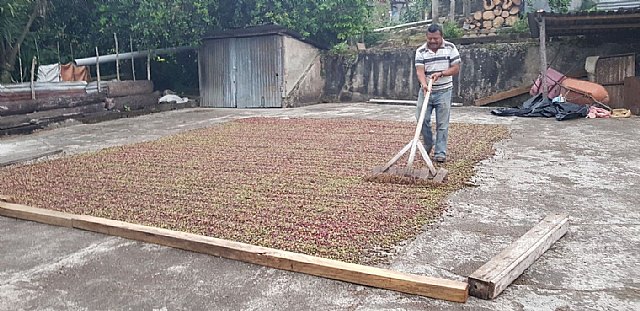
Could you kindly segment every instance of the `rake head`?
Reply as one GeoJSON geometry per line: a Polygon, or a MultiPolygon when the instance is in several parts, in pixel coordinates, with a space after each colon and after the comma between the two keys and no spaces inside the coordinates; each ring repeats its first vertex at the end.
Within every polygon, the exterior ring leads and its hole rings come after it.
{"type": "Polygon", "coordinates": [[[384,167],[376,167],[373,171],[373,175],[367,180],[388,183],[412,184],[431,183],[436,183],[440,184],[443,183],[447,175],[447,170],[443,168],[438,169],[434,175],[427,169],[402,168],[392,167],[384,171],[384,167]]]}

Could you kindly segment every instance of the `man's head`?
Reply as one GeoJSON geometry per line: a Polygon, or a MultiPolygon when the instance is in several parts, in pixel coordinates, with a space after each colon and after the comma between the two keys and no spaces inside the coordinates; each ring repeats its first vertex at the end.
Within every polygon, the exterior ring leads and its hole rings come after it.
{"type": "Polygon", "coordinates": [[[443,30],[441,25],[435,23],[430,25],[427,29],[427,36],[428,48],[432,50],[436,50],[437,49],[442,45],[443,39],[443,30]]]}

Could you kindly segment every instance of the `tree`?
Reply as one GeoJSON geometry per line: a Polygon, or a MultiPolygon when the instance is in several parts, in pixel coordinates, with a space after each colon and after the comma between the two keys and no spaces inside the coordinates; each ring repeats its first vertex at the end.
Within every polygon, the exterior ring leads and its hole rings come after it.
{"type": "Polygon", "coordinates": [[[31,32],[32,26],[37,18],[42,17],[46,14],[47,0],[0,0],[0,23],[2,34],[2,39],[0,43],[0,83],[11,83],[11,76],[14,69],[19,50],[27,35],[31,32]]]}
{"type": "Polygon", "coordinates": [[[311,38],[321,43],[333,45],[360,34],[369,28],[370,8],[366,0],[253,0],[255,6],[252,12],[253,18],[252,23],[257,24],[268,22],[273,22],[300,32],[303,36],[311,38]]]}
{"type": "Polygon", "coordinates": [[[16,58],[20,45],[26,55],[34,55],[33,40],[24,40],[31,35],[36,36],[43,63],[57,62],[57,46],[59,42],[62,61],[67,61],[72,44],[75,57],[88,57],[93,55],[96,45],[102,53],[114,53],[113,33],[127,46],[129,37],[133,38],[135,49],[148,49],[198,44],[205,34],[213,31],[266,23],[276,23],[294,30],[309,38],[328,45],[333,45],[359,35],[371,27],[369,0],[137,0],[0,0],[0,30],[2,37],[0,48],[0,69],[2,73],[2,82],[9,82],[15,67],[16,58]],[[46,19],[42,18],[45,7],[48,12],[46,19]]]}

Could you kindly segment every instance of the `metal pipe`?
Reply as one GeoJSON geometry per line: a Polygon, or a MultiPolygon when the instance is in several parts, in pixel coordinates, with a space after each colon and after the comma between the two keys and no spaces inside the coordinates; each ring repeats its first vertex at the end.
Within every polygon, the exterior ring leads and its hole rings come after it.
{"type": "MultiPolygon", "coordinates": [[[[122,53],[117,56],[124,58],[143,58],[150,54],[156,55],[161,54],[171,54],[180,52],[184,51],[195,50],[195,47],[186,46],[184,47],[178,47],[162,49],[154,50],[138,51],[127,53],[122,53]]],[[[96,65],[98,62],[101,63],[115,62],[117,58],[116,54],[109,55],[100,55],[99,60],[95,57],[76,59],[75,62],[77,66],[87,66],[96,65]]]]}

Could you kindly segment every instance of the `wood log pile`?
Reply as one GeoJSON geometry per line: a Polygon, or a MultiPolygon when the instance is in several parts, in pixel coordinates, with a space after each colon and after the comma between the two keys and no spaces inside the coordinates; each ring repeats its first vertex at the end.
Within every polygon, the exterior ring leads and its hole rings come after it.
{"type": "Polygon", "coordinates": [[[495,35],[500,28],[513,26],[517,20],[524,0],[483,0],[483,4],[484,10],[474,12],[472,15],[465,18],[463,26],[467,37],[484,36],[495,35]]]}
{"type": "MultiPolygon", "coordinates": [[[[183,104],[167,103],[159,103],[160,92],[153,92],[154,87],[152,81],[115,81],[103,82],[102,92],[97,92],[97,87],[90,93],[83,89],[81,95],[71,96],[65,92],[69,87],[65,84],[46,86],[52,89],[50,96],[34,99],[22,99],[13,95],[20,87],[13,85],[4,88],[2,94],[8,94],[4,100],[0,100],[0,135],[27,134],[39,129],[47,128],[52,124],[72,119],[82,122],[93,123],[123,117],[139,116],[143,114],[198,106],[193,100],[183,104]]],[[[83,87],[88,87],[85,82],[83,87]]]]}

